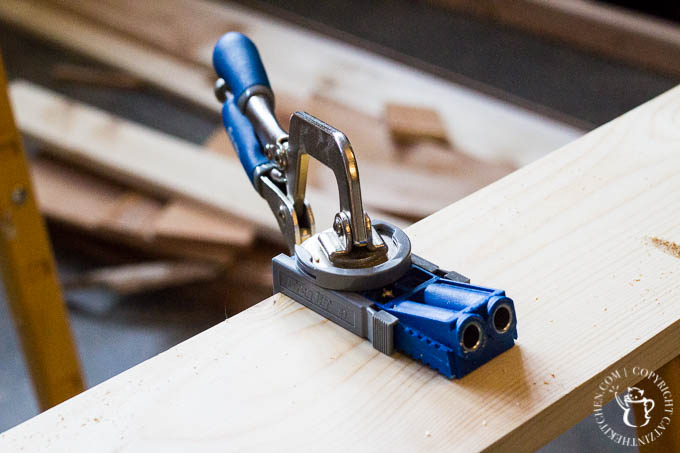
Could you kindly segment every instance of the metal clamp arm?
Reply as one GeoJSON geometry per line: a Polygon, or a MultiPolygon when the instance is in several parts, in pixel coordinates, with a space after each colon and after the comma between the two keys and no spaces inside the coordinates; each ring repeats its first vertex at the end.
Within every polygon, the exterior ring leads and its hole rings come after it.
{"type": "Polygon", "coordinates": [[[345,134],[320,120],[305,112],[297,112],[291,117],[288,153],[289,168],[286,173],[288,193],[292,194],[296,204],[305,199],[305,189],[307,176],[308,156],[312,156],[334,172],[338,189],[340,209],[334,220],[335,236],[327,234],[320,238],[325,249],[332,261],[361,250],[365,253],[381,255],[386,254],[386,248],[380,236],[373,232],[369,216],[364,211],[362,201],[358,166],[352,147],[345,134]]]}
{"type": "Polygon", "coordinates": [[[291,118],[288,157],[292,170],[287,176],[287,186],[296,201],[303,200],[305,196],[306,177],[308,164],[307,155],[312,156],[332,170],[335,176],[338,188],[340,207],[340,212],[348,213],[351,220],[350,224],[352,232],[352,245],[365,246],[370,240],[366,227],[361,196],[359,173],[354,153],[345,134],[305,112],[296,112],[291,118]]]}

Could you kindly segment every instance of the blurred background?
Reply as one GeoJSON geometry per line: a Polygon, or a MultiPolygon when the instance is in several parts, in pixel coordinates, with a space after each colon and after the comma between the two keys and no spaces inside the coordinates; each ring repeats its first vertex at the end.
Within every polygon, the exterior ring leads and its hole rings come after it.
{"type": "MultiPolygon", "coordinates": [[[[569,2],[502,2],[463,0],[318,1],[242,1],[214,3],[186,0],[166,2],[47,0],[4,0],[0,10],[0,47],[15,99],[34,100],[35,110],[14,111],[31,158],[31,170],[42,215],[46,217],[71,325],[87,386],[91,387],[230,317],[271,295],[270,259],[285,248],[274,230],[233,212],[235,200],[206,202],[197,191],[154,176],[179,170],[161,159],[150,163],[147,179],[93,158],[83,165],[82,153],[115,152],[131,145],[202,154],[204,163],[188,169],[188,182],[215,181],[215,187],[235,188],[227,196],[236,199],[251,188],[247,180],[205,173],[215,160],[233,169],[232,150],[224,134],[211,87],[214,81],[208,51],[222,32],[235,29],[251,35],[260,48],[277,96],[277,114],[284,125],[294,110],[307,110],[344,131],[352,142],[362,167],[362,185],[369,211],[407,226],[668,90],[680,82],[680,7],[667,2],[587,1],[584,8],[571,8],[569,2]],[[83,110],[92,121],[92,134],[81,136],[70,122],[83,110]],[[63,139],[50,134],[50,125],[72,132],[63,139]]],[[[39,408],[6,297],[0,292],[0,432],[38,414],[39,408]]],[[[542,449],[547,452],[612,449],[591,420],[586,419],[542,449]]],[[[310,183],[319,196],[332,195],[334,183],[317,167],[310,183]]]]}

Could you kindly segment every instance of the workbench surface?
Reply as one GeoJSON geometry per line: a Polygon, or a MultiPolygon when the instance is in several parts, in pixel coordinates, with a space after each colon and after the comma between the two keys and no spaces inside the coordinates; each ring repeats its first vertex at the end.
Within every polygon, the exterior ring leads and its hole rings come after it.
{"type": "MultiPolygon", "coordinates": [[[[247,451],[251,450],[362,451],[467,451],[493,447],[504,451],[538,448],[590,413],[598,381],[616,367],[637,366],[655,370],[680,353],[680,277],[680,93],[678,87],[555,152],[408,228],[414,252],[442,266],[469,275],[474,283],[505,289],[517,306],[519,339],[515,347],[460,380],[449,380],[407,357],[381,355],[366,342],[280,294],[0,435],[0,451],[247,451]]],[[[620,384],[631,385],[636,377],[628,375],[620,384]]]]}

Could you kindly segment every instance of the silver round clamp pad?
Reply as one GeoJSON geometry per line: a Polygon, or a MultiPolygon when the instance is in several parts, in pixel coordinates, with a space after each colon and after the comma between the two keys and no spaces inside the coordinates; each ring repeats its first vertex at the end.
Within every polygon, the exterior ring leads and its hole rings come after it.
{"type": "Polygon", "coordinates": [[[372,226],[382,238],[388,249],[386,261],[377,265],[365,267],[340,267],[335,265],[330,261],[319,240],[320,233],[313,236],[294,248],[297,266],[300,270],[316,279],[316,284],[321,287],[334,290],[349,291],[361,291],[383,287],[395,281],[404,275],[409,269],[411,265],[411,245],[408,236],[399,228],[386,222],[375,221],[372,226]]]}

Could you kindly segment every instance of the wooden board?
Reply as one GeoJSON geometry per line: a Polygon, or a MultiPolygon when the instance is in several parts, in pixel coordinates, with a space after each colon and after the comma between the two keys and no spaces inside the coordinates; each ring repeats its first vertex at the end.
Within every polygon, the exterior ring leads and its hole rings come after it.
{"type": "Polygon", "coordinates": [[[55,81],[62,83],[67,83],[90,86],[132,90],[145,88],[146,84],[143,80],[126,72],[115,69],[104,69],[94,68],[90,66],[78,65],[67,63],[59,63],[52,66],[49,70],[50,77],[55,81]]]}
{"type": "Polygon", "coordinates": [[[168,202],[156,219],[154,225],[154,233],[158,238],[177,239],[184,239],[190,241],[198,241],[218,246],[228,244],[244,247],[251,245],[254,239],[252,228],[246,222],[221,215],[197,205],[181,200],[168,202]]]}
{"type": "Polygon", "coordinates": [[[428,139],[445,143],[449,142],[446,130],[442,123],[436,111],[422,107],[412,106],[403,106],[399,104],[388,104],[386,107],[385,117],[391,133],[395,141],[404,142],[410,142],[424,139],[428,139]]]}
{"type": "MultiPolygon", "coordinates": [[[[382,115],[385,105],[390,102],[428,107],[440,112],[449,136],[464,151],[480,157],[510,160],[525,164],[576,138],[582,131],[536,114],[368,52],[251,12],[237,6],[203,1],[182,2],[174,0],[172,9],[164,3],[155,2],[157,17],[166,17],[170,28],[177,18],[209,15],[221,20],[227,32],[235,23],[256,42],[264,61],[275,92],[303,99],[320,95],[374,116],[382,115]],[[488,133],[490,123],[495,133],[488,133]]],[[[102,13],[90,22],[82,20],[84,16],[91,17],[93,7],[79,8],[80,15],[38,0],[3,0],[0,4],[0,17],[49,40],[131,73],[152,84],[196,105],[217,112],[219,107],[212,93],[214,78],[210,64],[211,42],[187,52],[193,63],[158,50],[162,46],[157,39],[152,39],[144,27],[132,29],[133,22],[124,26],[125,33],[116,32],[136,10],[127,8],[101,8],[102,13]]],[[[126,0],[116,0],[108,3],[124,4],[126,0]]],[[[69,0],[60,0],[62,6],[69,0]]]]}
{"type": "Polygon", "coordinates": [[[92,288],[104,288],[122,295],[127,295],[181,286],[193,283],[210,281],[218,277],[222,269],[217,265],[212,263],[185,261],[155,261],[100,268],[72,275],[62,276],[60,280],[65,291],[92,288]]]}
{"type": "MultiPolygon", "coordinates": [[[[239,163],[204,150],[200,147],[176,138],[124,120],[88,106],[80,104],[26,82],[12,83],[11,94],[19,127],[23,133],[36,139],[55,155],[83,166],[126,184],[155,193],[165,198],[177,198],[189,200],[212,210],[229,214],[251,223],[264,235],[279,242],[282,237],[275,219],[268,206],[253,189],[239,163]]],[[[308,190],[308,197],[313,205],[318,228],[329,228],[339,205],[336,200],[313,190],[308,190]]],[[[403,221],[381,214],[377,216],[403,226],[403,221]]]]}
{"type": "Polygon", "coordinates": [[[227,30],[239,30],[242,26],[234,20],[222,15],[217,15],[201,4],[195,5],[193,0],[164,0],[162,5],[155,2],[140,2],[136,0],[116,0],[104,2],[90,2],[79,0],[47,0],[42,3],[50,3],[72,12],[83,18],[111,28],[116,31],[152,45],[163,51],[182,59],[194,62],[200,57],[195,52],[205,46],[215,44],[215,39],[227,30]]]}
{"type": "Polygon", "coordinates": [[[41,214],[49,219],[87,230],[96,230],[102,226],[120,200],[127,192],[126,188],[77,171],[65,165],[42,158],[35,158],[31,163],[30,169],[41,214]]]}
{"type": "Polygon", "coordinates": [[[215,214],[182,201],[168,202],[134,192],[103,178],[99,178],[62,163],[37,156],[31,163],[31,172],[41,213],[50,220],[113,242],[127,244],[155,255],[194,258],[224,263],[232,261],[235,251],[251,245],[254,239],[252,230],[232,221],[226,222],[215,214]]]}
{"type": "MultiPolygon", "coordinates": [[[[1,451],[89,451],[95,444],[100,451],[295,451],[469,451],[491,448],[500,451],[531,450],[541,446],[590,413],[599,381],[616,367],[640,366],[655,370],[680,353],[679,258],[659,240],[680,245],[680,127],[680,88],[675,89],[567,146],[408,228],[415,252],[447,268],[459,269],[478,283],[506,289],[517,305],[519,337],[517,346],[462,379],[451,381],[401,355],[384,356],[360,339],[283,296],[275,296],[160,355],[1,435],[1,451]]],[[[635,378],[629,374],[620,385],[631,385],[635,378]]]]}
{"type": "Polygon", "coordinates": [[[513,26],[539,35],[548,37],[636,65],[640,65],[675,76],[680,75],[680,27],[674,23],[599,1],[585,0],[521,0],[517,1],[489,0],[429,0],[430,2],[453,9],[470,13],[501,24],[513,26]]]}

